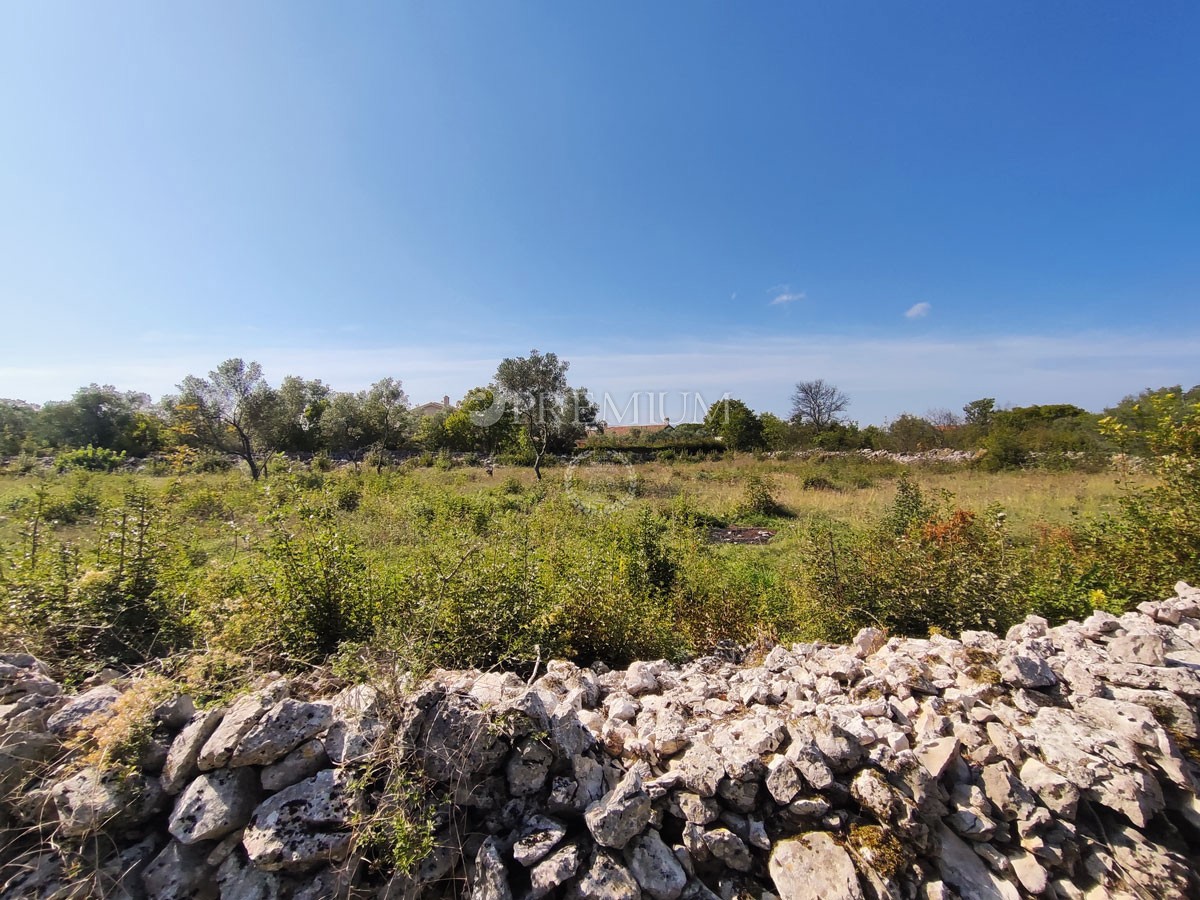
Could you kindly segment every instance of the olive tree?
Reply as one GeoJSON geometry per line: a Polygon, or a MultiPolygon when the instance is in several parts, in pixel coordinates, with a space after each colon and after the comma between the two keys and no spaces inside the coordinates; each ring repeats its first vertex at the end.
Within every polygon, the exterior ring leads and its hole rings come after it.
{"type": "Polygon", "coordinates": [[[277,403],[276,393],[264,379],[261,367],[257,362],[245,363],[241,358],[232,358],[223,362],[205,378],[189,375],[178,386],[180,393],[173,404],[177,430],[198,444],[218,452],[236,455],[247,463],[252,478],[256,480],[266,473],[266,457],[271,451],[275,427],[274,414],[277,403]]]}
{"type": "MultiPolygon", "coordinates": [[[[493,382],[500,403],[507,404],[528,440],[534,456],[534,471],[537,479],[541,480],[541,463],[548,449],[563,449],[572,445],[595,420],[597,409],[587,398],[586,389],[570,389],[565,376],[570,364],[553,353],[541,353],[534,348],[528,357],[505,358],[499,365],[493,382]]],[[[482,422],[495,416],[486,413],[476,416],[482,422]]]]}

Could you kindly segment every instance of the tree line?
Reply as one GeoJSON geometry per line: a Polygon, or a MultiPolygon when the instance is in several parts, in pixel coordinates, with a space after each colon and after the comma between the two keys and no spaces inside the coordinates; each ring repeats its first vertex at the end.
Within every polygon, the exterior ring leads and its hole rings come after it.
{"type": "Polygon", "coordinates": [[[324,454],[358,463],[374,460],[380,465],[394,453],[412,450],[470,452],[529,463],[539,476],[545,457],[570,453],[583,440],[602,445],[640,443],[667,449],[707,440],[732,450],[885,450],[911,452],[943,448],[987,451],[985,459],[994,467],[1017,467],[1035,457],[1101,454],[1114,450],[1099,423],[1109,419],[1131,436],[1124,449],[1145,450],[1137,435],[1148,429],[1151,401],[1173,403],[1181,414],[1200,400],[1200,386],[1146,389],[1097,414],[1066,403],[1000,409],[992,397],[971,401],[958,413],[940,409],[921,415],[904,412],[884,426],[860,426],[845,415],[851,399],[836,386],[819,379],[796,383],[789,418],[755,411],[742,401],[727,397],[710,407],[703,422],[618,438],[606,435],[586,388],[569,385],[567,360],[534,350],[528,356],[503,359],[488,385],[471,389],[456,405],[419,416],[412,408],[401,381],[389,376],[358,392],[336,391],[322,381],[291,375],[271,386],[258,363],[229,358],[203,377],[188,374],[173,393],[155,402],[147,394],[94,384],[79,388],[70,399],[38,406],[19,400],[0,400],[0,456],[70,454],[77,464],[100,468],[166,451],[238,457],[256,480],[266,474],[274,454],[324,454]]]}

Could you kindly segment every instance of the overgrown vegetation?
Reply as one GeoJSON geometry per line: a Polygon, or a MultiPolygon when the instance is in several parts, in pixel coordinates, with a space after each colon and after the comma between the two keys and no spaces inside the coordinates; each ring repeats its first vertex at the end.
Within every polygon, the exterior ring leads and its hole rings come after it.
{"type": "MultiPolygon", "coordinates": [[[[915,469],[861,459],[732,461],[641,465],[621,502],[581,503],[558,478],[536,482],[523,473],[492,480],[479,469],[387,467],[378,472],[278,461],[271,481],[251,481],[236,473],[139,475],[42,470],[0,478],[0,641],[32,650],[75,679],[106,665],[128,666],[183,650],[205,649],[207,657],[287,667],[385,654],[405,665],[525,666],[540,655],[619,663],[641,657],[683,657],[725,640],[844,639],[868,623],[905,635],[975,628],[1002,630],[1031,611],[1059,620],[1163,596],[1177,579],[1200,578],[1200,405],[1182,409],[1167,396],[1136,433],[1154,455],[1153,474],[1109,475],[990,473],[945,468],[915,469]],[[769,526],[779,534],[765,547],[738,547],[709,544],[709,527],[739,523],[769,526]]],[[[1104,425],[1117,442],[1131,440],[1132,428],[1114,420],[1104,425]]]]}

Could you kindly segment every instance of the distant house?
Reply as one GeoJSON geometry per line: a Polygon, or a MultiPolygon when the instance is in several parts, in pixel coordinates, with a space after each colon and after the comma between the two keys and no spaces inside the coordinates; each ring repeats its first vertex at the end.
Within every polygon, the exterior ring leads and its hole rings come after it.
{"type": "Polygon", "coordinates": [[[668,417],[663,423],[604,426],[603,435],[621,438],[637,438],[660,432],[671,432],[673,428],[668,417]]]}
{"type": "Polygon", "coordinates": [[[440,413],[453,411],[456,408],[451,405],[449,396],[445,395],[441,402],[434,401],[423,404],[412,409],[413,413],[419,416],[432,416],[440,413]]]}

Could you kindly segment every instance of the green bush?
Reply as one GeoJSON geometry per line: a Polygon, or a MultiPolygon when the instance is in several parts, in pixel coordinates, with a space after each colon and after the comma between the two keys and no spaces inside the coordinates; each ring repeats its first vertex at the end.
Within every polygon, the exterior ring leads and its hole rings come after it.
{"type": "Polygon", "coordinates": [[[110,472],[122,466],[126,461],[126,451],[117,452],[108,448],[97,448],[88,443],[88,446],[63,452],[56,457],[56,466],[60,472],[69,469],[84,469],[90,471],[110,472]]]}
{"type": "Polygon", "coordinates": [[[765,517],[776,516],[783,512],[773,493],[773,485],[764,477],[757,475],[750,475],[745,482],[742,498],[737,509],[737,513],[742,516],[753,516],[765,517]]]}

